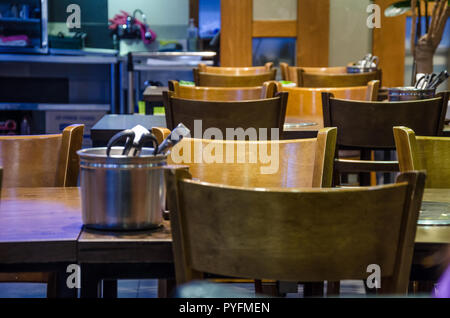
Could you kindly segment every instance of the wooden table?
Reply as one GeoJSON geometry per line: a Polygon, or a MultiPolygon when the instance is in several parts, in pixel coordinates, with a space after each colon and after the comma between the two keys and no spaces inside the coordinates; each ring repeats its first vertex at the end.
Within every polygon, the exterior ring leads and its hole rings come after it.
{"type": "Polygon", "coordinates": [[[12,189],[4,188],[2,192],[0,207],[0,272],[57,272],[56,292],[63,297],[76,297],[76,290],[66,289],[66,269],[68,264],[77,263],[77,240],[80,234],[82,226],[79,188],[22,188],[12,189]]]}
{"type": "MultiPolygon", "coordinates": [[[[166,220],[160,229],[152,231],[126,232],[110,232],[82,229],[80,193],[79,188],[20,188],[16,189],[3,189],[0,206],[0,271],[54,271],[60,274],[60,294],[67,296],[74,296],[74,290],[64,290],[66,275],[65,270],[68,263],[80,263],[82,271],[82,297],[98,297],[99,283],[102,279],[137,278],[174,278],[174,272],[170,229],[170,225],[166,220]]],[[[439,247],[450,244],[450,226],[418,226],[416,237],[416,250],[423,252],[433,252],[439,247]]],[[[450,203],[450,189],[425,189],[424,201],[446,202],[450,203]]],[[[113,288],[110,296],[116,291],[113,288]]]]}
{"type": "Polygon", "coordinates": [[[157,230],[149,231],[125,232],[112,232],[83,229],[78,240],[78,258],[82,271],[82,283],[81,296],[89,298],[96,297],[103,290],[103,297],[115,297],[117,293],[116,279],[135,278],[161,278],[174,280],[175,272],[173,264],[172,243],[170,231],[170,225],[169,221],[164,221],[163,226],[157,230]],[[101,284],[104,279],[102,288],[101,284]]]}

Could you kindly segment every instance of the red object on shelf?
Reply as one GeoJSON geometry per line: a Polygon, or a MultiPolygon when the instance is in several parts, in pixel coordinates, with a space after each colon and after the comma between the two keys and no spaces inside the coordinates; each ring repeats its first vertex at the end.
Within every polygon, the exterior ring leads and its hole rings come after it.
{"type": "MultiPolygon", "coordinates": [[[[156,40],[157,36],[157,34],[142,22],[136,18],[132,18],[134,19],[134,23],[140,27],[142,41],[146,44],[150,44],[156,40]],[[145,37],[145,34],[147,31],[151,33],[151,38],[150,40],[145,37]]],[[[111,19],[109,19],[110,25],[109,24],[109,29],[116,30],[120,25],[127,24],[127,19],[130,15],[131,16],[128,12],[121,10],[121,14],[117,14],[111,19]]]]}
{"type": "Polygon", "coordinates": [[[0,122],[0,130],[6,130],[13,131],[17,129],[17,125],[16,121],[12,120],[8,120],[4,122],[0,122]]]}

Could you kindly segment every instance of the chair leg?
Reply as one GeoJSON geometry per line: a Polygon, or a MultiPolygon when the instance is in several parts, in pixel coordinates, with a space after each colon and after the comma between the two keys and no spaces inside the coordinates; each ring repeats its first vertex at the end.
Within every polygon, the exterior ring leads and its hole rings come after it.
{"type": "Polygon", "coordinates": [[[281,294],[279,289],[278,282],[265,282],[261,284],[262,286],[262,295],[266,295],[274,297],[280,297],[285,296],[281,294]]]}
{"type": "Polygon", "coordinates": [[[262,281],[260,280],[255,280],[254,285],[255,289],[255,293],[258,294],[262,294],[263,292],[262,285],[262,281]]]}
{"type": "Polygon", "coordinates": [[[417,282],[418,284],[417,289],[418,293],[427,294],[431,294],[434,290],[434,282],[432,281],[419,281],[417,282]]]}
{"type": "Polygon", "coordinates": [[[322,282],[307,282],[309,283],[304,283],[304,293],[303,293],[305,298],[308,297],[323,297],[324,295],[324,283],[322,282]]]}
{"type": "Polygon", "coordinates": [[[176,287],[176,280],[174,279],[158,279],[158,298],[167,298],[171,297],[176,287]]]}
{"type": "Polygon", "coordinates": [[[46,292],[47,298],[57,298],[57,275],[54,273],[49,273],[48,275],[47,286],[47,290],[46,292]]]}
{"type": "Polygon", "coordinates": [[[339,296],[340,292],[340,281],[334,282],[328,281],[327,284],[327,296],[339,296]]]}

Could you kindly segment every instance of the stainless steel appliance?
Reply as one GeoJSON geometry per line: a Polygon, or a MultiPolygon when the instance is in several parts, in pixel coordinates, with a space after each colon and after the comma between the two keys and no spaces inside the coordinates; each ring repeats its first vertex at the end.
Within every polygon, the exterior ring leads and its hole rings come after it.
{"type": "Polygon", "coordinates": [[[47,30],[48,24],[48,5],[47,0],[0,0],[0,52],[29,53],[48,53],[48,34],[47,30]]]}
{"type": "Polygon", "coordinates": [[[123,147],[112,147],[110,156],[105,155],[107,148],[92,148],[79,151],[81,170],[81,182],[82,212],[83,222],[88,228],[115,230],[138,230],[156,228],[162,223],[163,208],[165,203],[165,192],[163,167],[166,163],[167,156],[162,154],[154,156],[153,148],[143,148],[140,156],[135,157],[122,155],[123,147]]]}

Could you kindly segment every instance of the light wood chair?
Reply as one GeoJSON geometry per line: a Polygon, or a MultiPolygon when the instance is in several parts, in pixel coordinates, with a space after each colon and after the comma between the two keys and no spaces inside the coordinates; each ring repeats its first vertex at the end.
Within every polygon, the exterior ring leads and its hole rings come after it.
{"type": "Polygon", "coordinates": [[[208,87],[186,86],[181,86],[178,81],[169,81],[169,91],[173,92],[172,96],[177,98],[210,101],[230,101],[253,100],[276,97],[274,96],[278,91],[278,83],[274,81],[265,82],[262,86],[252,87],[208,87]]]}
{"type": "Polygon", "coordinates": [[[209,87],[249,87],[262,86],[264,82],[271,81],[275,80],[276,76],[276,69],[266,72],[255,74],[234,75],[222,74],[206,73],[200,72],[194,73],[194,79],[196,86],[209,87]]]}
{"type": "MultiPolygon", "coordinates": [[[[3,187],[77,187],[79,168],[79,158],[75,151],[81,150],[84,129],[84,125],[73,125],[65,128],[62,134],[52,135],[18,136],[0,136],[0,164],[3,168],[3,187]]],[[[0,273],[0,282],[26,282],[47,283],[47,297],[56,297],[55,291],[56,278],[53,273],[46,273],[0,273]]]]}
{"type": "Polygon", "coordinates": [[[199,64],[198,68],[198,72],[214,74],[227,75],[252,75],[264,73],[269,72],[273,69],[273,62],[267,62],[264,66],[244,67],[220,67],[208,66],[204,64],[199,64]]]}
{"type": "Polygon", "coordinates": [[[425,179],[424,172],[411,172],[402,174],[397,180],[397,184],[370,188],[322,189],[283,188],[267,189],[226,186],[190,180],[189,172],[181,170],[166,170],[176,275],[177,283],[181,284],[197,279],[202,279],[204,272],[234,277],[288,281],[336,281],[350,279],[367,280],[367,268],[371,263],[381,266],[381,292],[389,294],[407,294],[418,216],[422,198],[425,179]]]}
{"type": "Polygon", "coordinates": [[[262,86],[263,82],[275,80],[277,70],[273,66],[273,62],[267,62],[264,66],[248,67],[219,67],[207,66],[204,64],[199,64],[198,68],[193,68],[193,75],[196,86],[213,87],[251,87],[262,86]]]}
{"type": "MultiPolygon", "coordinates": [[[[235,186],[258,187],[331,187],[333,162],[337,132],[336,128],[324,128],[319,131],[317,138],[294,140],[270,141],[240,141],[212,140],[185,138],[172,149],[167,163],[188,166],[193,177],[206,182],[224,184],[235,186]],[[221,153],[223,158],[222,162],[211,162],[204,160],[198,160],[202,155],[204,149],[214,149],[216,154],[221,153]],[[270,164],[266,159],[261,160],[261,154],[269,154],[272,161],[270,164]],[[274,169],[270,171],[271,164],[274,169]],[[272,163],[277,159],[277,164],[272,163]]],[[[167,136],[167,130],[161,134],[167,136]]]]}
{"type": "Polygon", "coordinates": [[[393,128],[400,170],[402,172],[414,170],[425,170],[427,174],[426,187],[431,188],[450,188],[450,137],[434,137],[416,136],[413,130],[402,126],[398,126],[393,128]]]}
{"type": "Polygon", "coordinates": [[[297,73],[298,81],[298,87],[342,87],[361,86],[365,86],[371,81],[376,80],[380,81],[381,86],[381,70],[373,72],[364,73],[346,74],[332,74],[310,73],[302,68],[299,68],[297,73]]]}
{"type": "MultiPolygon", "coordinates": [[[[411,127],[417,132],[425,136],[438,136],[442,134],[445,115],[447,107],[449,92],[439,93],[436,98],[424,100],[400,102],[374,102],[345,100],[333,98],[331,93],[322,93],[323,102],[324,126],[338,127],[337,149],[342,150],[361,150],[361,160],[351,160],[336,158],[334,170],[336,181],[338,173],[379,172],[399,172],[398,161],[371,161],[370,150],[395,150],[395,145],[392,127],[402,125],[411,127]]],[[[359,182],[363,185],[370,185],[367,175],[359,182]]]]}
{"type": "Polygon", "coordinates": [[[84,127],[84,125],[73,125],[65,128],[62,134],[52,135],[16,136],[0,136],[0,166],[4,167],[3,187],[55,187],[76,186],[77,184],[79,169],[79,159],[76,151],[81,149],[84,127]]]}
{"type": "Polygon", "coordinates": [[[267,138],[270,138],[271,128],[275,128],[279,129],[279,135],[281,136],[285,119],[285,114],[287,99],[287,92],[280,92],[275,95],[277,97],[256,100],[238,101],[203,101],[178,98],[173,96],[173,92],[163,92],[167,126],[171,131],[181,122],[194,133],[194,120],[202,120],[202,134],[207,128],[214,127],[219,129],[225,137],[227,128],[242,128],[246,130],[249,128],[254,128],[259,132],[260,127],[268,130],[267,138]]]}
{"type": "Polygon", "coordinates": [[[280,65],[282,80],[298,83],[298,69],[302,69],[309,73],[332,74],[347,74],[347,66],[329,67],[306,67],[290,66],[286,63],[282,62],[280,65]]]}
{"type": "Polygon", "coordinates": [[[286,117],[299,119],[300,120],[310,120],[319,124],[320,127],[323,127],[322,97],[322,93],[325,92],[333,94],[336,98],[352,100],[369,101],[376,101],[378,97],[379,81],[370,81],[367,86],[345,87],[323,88],[288,87],[277,88],[290,94],[289,95],[286,112],[286,117]]]}

